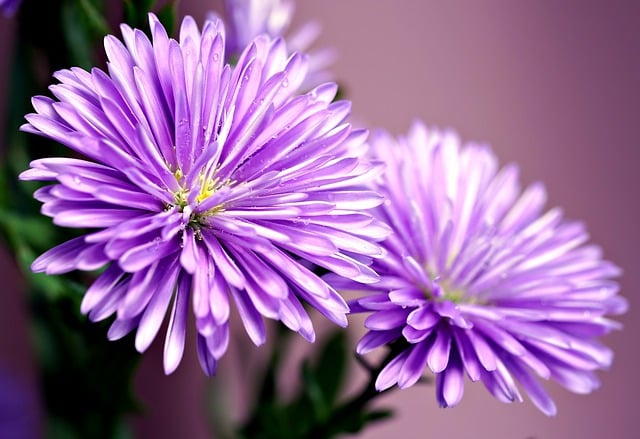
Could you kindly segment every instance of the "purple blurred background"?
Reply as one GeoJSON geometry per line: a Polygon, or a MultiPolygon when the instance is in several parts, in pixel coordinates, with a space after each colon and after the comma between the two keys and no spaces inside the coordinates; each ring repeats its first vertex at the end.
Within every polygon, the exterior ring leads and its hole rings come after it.
{"type": "MultiPolygon", "coordinates": [[[[520,163],[523,185],[542,180],[549,191],[549,207],[562,205],[568,218],[585,220],[594,242],[602,245],[606,257],[623,267],[622,292],[630,301],[631,311],[620,318],[626,327],[605,340],[617,353],[612,370],[600,373],[602,388],[588,396],[573,395],[550,382],[548,387],[557,403],[559,415],[548,419],[529,403],[508,405],[496,402],[480,384],[468,384],[460,407],[444,410],[437,407],[433,390],[425,385],[394,392],[380,399],[380,404],[394,408],[397,414],[393,421],[372,428],[359,437],[379,439],[400,435],[406,439],[427,437],[474,438],[536,438],[599,437],[634,438],[640,427],[640,415],[634,403],[640,393],[640,381],[636,371],[640,356],[637,341],[640,325],[635,297],[640,275],[635,268],[640,243],[640,207],[636,193],[640,186],[638,121],[640,110],[640,2],[630,1],[443,1],[406,0],[402,1],[326,0],[321,2],[299,1],[294,27],[313,18],[324,25],[320,45],[337,47],[340,57],[333,70],[352,104],[357,121],[372,127],[382,126],[396,134],[405,132],[414,118],[422,118],[427,124],[455,128],[463,139],[490,142],[503,163],[514,161],[520,163]]],[[[199,371],[193,347],[187,347],[185,360],[174,375],[164,378],[161,368],[161,340],[144,357],[135,383],[148,412],[134,422],[139,437],[207,437],[207,416],[202,405],[218,387],[239,389],[248,377],[234,371],[237,365],[248,360],[246,354],[244,336],[224,360],[217,379],[206,380],[199,371]]],[[[0,294],[0,368],[36,390],[20,284],[6,251],[0,260],[5,284],[4,294],[0,294]]],[[[197,0],[181,0],[181,11],[202,18],[212,2],[197,0]]],[[[231,402],[220,408],[237,418],[246,404],[246,396],[234,394],[231,402]]],[[[10,45],[11,22],[3,19],[0,29],[0,49],[4,54],[10,45]]],[[[9,56],[1,58],[0,84],[4,84],[9,56]]],[[[353,319],[353,338],[358,337],[361,320],[353,319]]],[[[4,105],[5,88],[0,89],[0,105],[4,105]]]]}

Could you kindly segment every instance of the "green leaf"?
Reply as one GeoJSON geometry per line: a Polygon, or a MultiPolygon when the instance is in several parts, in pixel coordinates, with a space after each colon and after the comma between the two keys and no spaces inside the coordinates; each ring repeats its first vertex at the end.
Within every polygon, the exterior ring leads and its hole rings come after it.
{"type": "Polygon", "coordinates": [[[72,63],[87,70],[91,69],[93,62],[92,56],[93,40],[87,29],[86,17],[79,5],[75,2],[67,2],[63,4],[62,13],[62,21],[64,34],[72,63]]]}
{"type": "Polygon", "coordinates": [[[9,242],[16,242],[20,241],[38,248],[44,248],[49,247],[54,240],[55,230],[50,220],[42,216],[36,217],[26,217],[15,212],[0,208],[0,224],[5,230],[8,235],[9,242]]]}
{"type": "Polygon", "coordinates": [[[377,410],[373,410],[365,414],[365,417],[368,423],[370,423],[385,420],[391,418],[394,414],[393,410],[389,409],[379,409],[377,410]]]}
{"type": "Polygon", "coordinates": [[[348,349],[348,340],[346,331],[338,330],[333,333],[323,346],[317,363],[315,367],[315,373],[317,377],[318,384],[322,391],[324,399],[329,407],[334,404],[338,396],[345,377],[347,363],[348,349]]]}
{"type": "Polygon", "coordinates": [[[31,264],[35,258],[35,254],[32,249],[23,243],[18,243],[15,249],[17,261],[29,284],[45,294],[50,299],[56,299],[65,295],[67,292],[61,277],[53,276],[49,276],[44,273],[32,273],[30,269],[31,264]]]}
{"type": "Polygon", "coordinates": [[[143,11],[143,13],[145,13],[151,10],[152,10],[156,3],[156,0],[134,0],[133,3],[135,3],[136,7],[139,11],[143,11]]]}
{"type": "Polygon", "coordinates": [[[315,369],[311,368],[305,360],[301,367],[301,373],[303,384],[303,396],[308,402],[310,406],[314,420],[319,421],[325,420],[329,413],[330,409],[328,402],[326,399],[315,369]]]}
{"type": "MultiPolygon", "coordinates": [[[[292,333],[282,325],[278,325],[276,334],[270,358],[254,398],[254,404],[249,418],[244,425],[238,428],[239,436],[247,439],[259,436],[265,439],[278,438],[277,432],[283,424],[286,425],[288,414],[284,405],[278,400],[277,387],[277,379],[282,357],[286,354],[292,333]]],[[[221,431],[216,431],[217,435],[222,435],[221,431]]]]}
{"type": "Polygon", "coordinates": [[[343,432],[350,433],[359,433],[370,424],[388,419],[393,416],[393,411],[386,409],[381,409],[377,410],[374,410],[362,413],[359,413],[355,416],[345,419],[343,425],[335,425],[334,434],[343,432]]]}
{"type": "MultiPolygon", "coordinates": [[[[154,11],[157,1],[155,0],[123,0],[124,6],[124,18],[126,23],[133,27],[147,31],[148,27],[148,13],[154,11]]],[[[169,10],[176,1],[171,1],[160,9],[159,15],[161,13],[167,14],[169,10]]],[[[169,30],[172,28],[166,28],[169,30]]]]}
{"type": "Polygon", "coordinates": [[[136,6],[133,1],[129,0],[123,0],[124,8],[124,18],[126,23],[133,26],[138,22],[138,16],[136,6]]]}
{"type": "Polygon", "coordinates": [[[177,2],[174,1],[167,4],[158,11],[157,16],[160,21],[166,29],[168,34],[172,35],[175,28],[176,22],[177,2]]]}
{"type": "Polygon", "coordinates": [[[132,393],[132,376],[140,356],[133,347],[133,336],[129,335],[120,341],[108,341],[105,336],[109,322],[97,323],[91,322],[79,312],[78,301],[68,297],[60,300],[50,300],[34,291],[31,303],[33,319],[36,326],[38,362],[41,368],[41,381],[47,414],[56,421],[50,424],[50,437],[56,437],[57,431],[69,438],[101,437],[106,438],[122,437],[126,432],[123,428],[122,421],[125,414],[139,411],[139,407],[132,393]]]}
{"type": "Polygon", "coordinates": [[[89,29],[97,36],[104,36],[110,33],[110,29],[108,24],[97,4],[96,4],[90,0],[77,0],[79,9],[84,14],[89,29]]]}

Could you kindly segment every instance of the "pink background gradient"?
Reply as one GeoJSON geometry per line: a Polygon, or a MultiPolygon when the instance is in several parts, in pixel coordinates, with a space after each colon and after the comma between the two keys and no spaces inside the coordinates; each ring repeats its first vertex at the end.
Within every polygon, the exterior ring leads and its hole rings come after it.
{"type": "MultiPolygon", "coordinates": [[[[455,409],[438,409],[432,387],[419,386],[382,397],[379,404],[396,410],[395,419],[368,430],[358,437],[380,439],[401,435],[405,439],[429,437],[510,439],[587,437],[634,438],[640,428],[640,415],[635,402],[640,392],[638,335],[640,326],[635,297],[640,278],[636,268],[640,246],[638,189],[640,185],[638,120],[640,116],[640,1],[519,1],[328,0],[299,2],[294,27],[310,19],[320,20],[324,29],[319,45],[334,46],[341,55],[333,71],[351,101],[356,120],[371,127],[384,127],[397,134],[405,132],[414,118],[422,118],[427,124],[455,128],[463,139],[490,142],[503,163],[518,161],[524,186],[541,179],[549,191],[549,207],[560,205],[568,218],[585,220],[594,242],[601,245],[607,258],[623,267],[622,292],[630,300],[631,310],[619,319],[626,327],[605,339],[617,354],[612,370],[600,373],[602,388],[588,396],[572,394],[552,383],[548,387],[558,406],[559,416],[549,419],[537,411],[531,403],[507,405],[495,401],[480,384],[467,383],[463,402],[455,409]]],[[[199,371],[193,346],[188,347],[184,362],[175,374],[167,378],[161,373],[162,336],[144,356],[136,384],[148,414],[134,421],[140,437],[207,437],[207,415],[201,406],[212,389],[234,384],[237,390],[248,377],[234,372],[236,366],[261,353],[245,353],[246,337],[241,336],[242,346],[234,348],[223,361],[218,378],[206,380],[199,371]]],[[[0,365],[23,377],[33,376],[24,309],[13,265],[2,255],[5,290],[0,296],[0,365]]],[[[210,1],[182,0],[181,11],[202,19],[210,1]]],[[[234,418],[241,413],[248,397],[236,394],[223,409],[234,418]]],[[[9,47],[6,39],[10,26],[0,26],[0,45],[9,47]]],[[[352,319],[354,339],[361,332],[361,319],[352,319]]],[[[6,76],[7,57],[3,57],[1,75],[6,76]]]]}

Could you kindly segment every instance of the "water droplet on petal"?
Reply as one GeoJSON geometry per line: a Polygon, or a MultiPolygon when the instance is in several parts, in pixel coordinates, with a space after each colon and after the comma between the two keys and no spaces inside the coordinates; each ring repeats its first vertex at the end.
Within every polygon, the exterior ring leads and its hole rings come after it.
{"type": "Polygon", "coordinates": [[[152,241],[152,244],[148,249],[149,252],[156,252],[160,247],[161,242],[162,244],[162,238],[158,236],[152,241]]]}

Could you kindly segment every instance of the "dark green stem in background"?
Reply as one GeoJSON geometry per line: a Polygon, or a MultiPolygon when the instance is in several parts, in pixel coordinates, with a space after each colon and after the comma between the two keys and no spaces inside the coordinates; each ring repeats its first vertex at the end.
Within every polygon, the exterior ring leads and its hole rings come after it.
{"type": "MultiPolygon", "coordinates": [[[[379,392],[374,385],[379,374],[388,363],[407,347],[401,340],[390,345],[388,354],[377,366],[371,366],[360,356],[354,357],[368,371],[368,378],[358,392],[343,401],[338,401],[345,379],[348,360],[352,348],[344,331],[338,331],[331,335],[315,349],[318,357],[315,362],[304,361],[300,368],[301,388],[293,400],[285,402],[281,401],[276,391],[277,378],[284,376],[279,359],[286,356],[286,338],[290,336],[291,331],[281,331],[273,347],[271,360],[267,367],[260,390],[255,395],[253,409],[249,418],[237,431],[236,435],[227,433],[219,436],[226,439],[237,438],[250,439],[258,437],[262,439],[331,439],[347,433],[351,434],[359,432],[374,423],[391,417],[393,413],[388,409],[371,408],[372,403],[380,396],[394,388],[379,392]]],[[[290,379],[290,373],[285,378],[290,379]]]]}
{"type": "Polygon", "coordinates": [[[378,368],[369,368],[369,379],[359,393],[355,395],[347,401],[343,403],[334,410],[330,418],[320,425],[311,428],[307,439],[325,439],[333,437],[337,434],[345,431],[340,428],[349,427],[360,429],[358,424],[349,425],[354,422],[358,423],[365,420],[369,422],[386,418],[391,416],[391,412],[385,410],[377,411],[368,411],[367,409],[372,402],[378,397],[390,391],[395,388],[387,389],[383,391],[378,391],[375,386],[375,382],[379,373],[393,357],[396,354],[392,351],[380,364],[378,368]],[[364,415],[366,419],[362,419],[364,415]]]}

